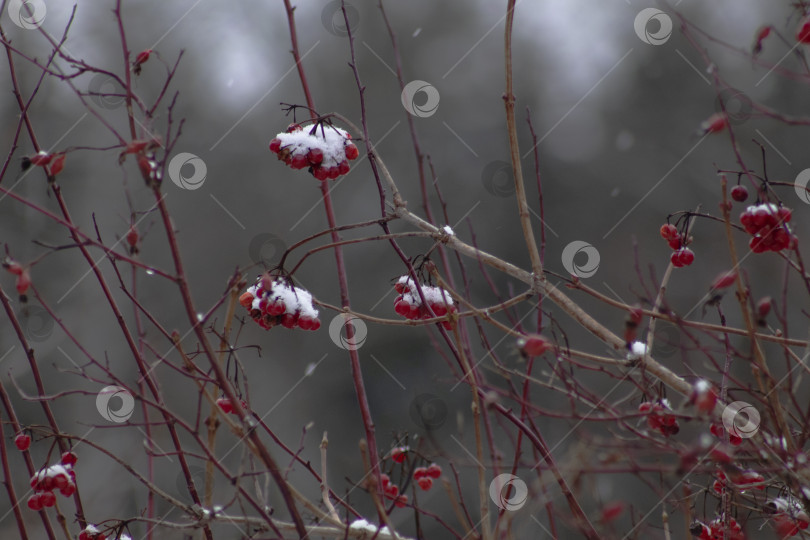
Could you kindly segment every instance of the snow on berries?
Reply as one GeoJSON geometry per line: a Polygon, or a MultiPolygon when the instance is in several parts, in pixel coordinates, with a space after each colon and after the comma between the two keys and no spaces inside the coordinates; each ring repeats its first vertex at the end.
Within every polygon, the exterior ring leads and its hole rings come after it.
{"type": "Polygon", "coordinates": [[[249,311],[250,315],[262,328],[267,329],[280,325],[289,328],[299,327],[304,330],[317,330],[321,324],[318,318],[318,311],[313,307],[312,296],[309,292],[301,288],[295,287],[282,278],[274,279],[268,275],[259,277],[255,285],[248,288],[246,292],[242,294],[239,300],[241,305],[249,311]]]}
{"type": "Polygon", "coordinates": [[[94,525],[88,524],[86,528],[81,532],[79,536],[79,540],[106,540],[106,536],[94,525]]]}
{"type": "Polygon", "coordinates": [[[690,531],[693,536],[699,540],[746,540],[741,526],[734,517],[729,517],[727,528],[722,518],[716,519],[708,525],[697,521],[690,526],[690,531]]]}
{"type": "Polygon", "coordinates": [[[664,398],[656,402],[645,401],[639,405],[639,412],[647,414],[647,422],[649,427],[665,436],[676,435],[679,431],[679,426],[676,418],[668,400],[664,398]]]}
{"type": "Polygon", "coordinates": [[[57,489],[64,497],[71,497],[76,490],[76,483],[75,474],[72,469],[72,465],[76,461],[65,463],[63,459],[62,463],[53,465],[36,473],[31,477],[30,484],[34,490],[34,494],[28,499],[27,504],[29,508],[35,511],[39,511],[46,507],[50,507],[54,506],[56,499],[54,492],[57,489]]]}
{"type": "Polygon", "coordinates": [[[795,247],[798,240],[788,225],[792,216],[791,209],[771,203],[763,203],[763,204],[748,206],[740,216],[740,222],[748,233],[752,235],[749,246],[754,253],[762,253],[768,251],[776,252],[795,247]]]}
{"type": "Polygon", "coordinates": [[[323,123],[316,123],[310,130],[306,131],[298,124],[292,124],[285,132],[277,134],[270,142],[269,149],[290,167],[294,169],[309,168],[309,172],[318,180],[323,181],[336,178],[349,172],[350,168],[348,161],[356,159],[359,155],[359,151],[352,141],[349,133],[339,128],[323,123]]]}
{"type": "MultiPolygon", "coordinates": [[[[420,296],[415,281],[410,276],[405,275],[400,277],[395,285],[395,289],[400,295],[395,299],[394,308],[398,314],[410,320],[430,318],[430,315],[420,296]]],[[[449,292],[443,288],[422,284],[420,288],[427,303],[438,318],[458,310],[449,292]]],[[[448,330],[453,328],[451,320],[446,320],[441,323],[448,330]]]]}
{"type": "Polygon", "coordinates": [[[782,538],[792,537],[798,535],[800,530],[806,530],[810,524],[810,518],[799,501],[790,495],[789,497],[778,497],[766,503],[766,509],[773,515],[772,520],[773,526],[782,538]]]}

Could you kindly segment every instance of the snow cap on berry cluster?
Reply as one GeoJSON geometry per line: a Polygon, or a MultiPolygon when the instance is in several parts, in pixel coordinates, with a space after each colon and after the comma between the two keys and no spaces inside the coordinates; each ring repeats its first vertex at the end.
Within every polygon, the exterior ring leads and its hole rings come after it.
{"type": "Polygon", "coordinates": [[[348,160],[355,160],[359,154],[357,147],[351,142],[351,136],[344,130],[333,126],[320,123],[307,130],[296,124],[291,125],[286,132],[279,133],[270,143],[270,150],[277,154],[278,158],[294,169],[302,169],[308,167],[312,175],[317,179],[322,181],[328,178],[334,179],[349,172],[348,160]]]}
{"type": "Polygon", "coordinates": [[[287,284],[284,280],[276,279],[272,284],[271,290],[267,291],[262,288],[261,280],[255,285],[248,288],[247,291],[253,295],[252,309],[261,309],[260,304],[262,298],[272,301],[279,299],[284,303],[285,309],[284,313],[293,314],[298,313],[302,316],[306,316],[314,319],[317,318],[319,311],[313,307],[313,296],[306,290],[287,284]]]}
{"type": "MultiPolygon", "coordinates": [[[[422,285],[421,289],[425,299],[430,304],[443,304],[449,306],[454,306],[454,301],[449,292],[440,287],[426,285],[422,285]]],[[[418,306],[422,303],[415,283],[410,276],[404,275],[399,278],[398,283],[402,285],[410,291],[403,294],[403,300],[412,305],[418,306]]]]}
{"type": "Polygon", "coordinates": [[[54,479],[61,476],[65,477],[69,477],[69,471],[73,468],[68,465],[56,464],[39,471],[33,475],[30,482],[32,486],[44,483],[47,478],[54,479]]]}

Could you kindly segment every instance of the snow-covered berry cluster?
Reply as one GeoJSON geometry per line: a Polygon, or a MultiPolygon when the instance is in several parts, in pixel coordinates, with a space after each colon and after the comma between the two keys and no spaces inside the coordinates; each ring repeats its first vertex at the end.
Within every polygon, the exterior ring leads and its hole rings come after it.
{"type": "Polygon", "coordinates": [[[427,467],[415,467],[413,474],[413,478],[422,490],[427,491],[433,486],[433,480],[441,477],[442,471],[441,467],[437,463],[432,463],[427,467]]]}
{"type": "Polygon", "coordinates": [[[359,153],[348,132],[336,127],[320,123],[315,125],[307,132],[299,124],[292,124],[285,132],[277,134],[270,142],[269,149],[276,154],[278,158],[294,169],[301,169],[309,167],[309,172],[317,179],[323,181],[336,178],[349,172],[350,168],[348,161],[356,159],[359,153]]]}
{"type": "Polygon", "coordinates": [[[381,474],[382,487],[386,498],[394,501],[396,507],[401,508],[407,504],[408,500],[408,495],[399,493],[399,487],[395,484],[391,482],[390,477],[386,474],[381,474]]]}
{"type": "MultiPolygon", "coordinates": [[[[394,303],[394,309],[400,315],[410,320],[431,318],[428,310],[423,303],[413,279],[405,275],[400,277],[394,288],[399,294],[394,303]]],[[[449,292],[442,288],[421,284],[421,290],[425,299],[436,316],[441,317],[458,310],[449,292]]],[[[441,323],[448,330],[452,329],[452,321],[446,320],[441,323]]]]}
{"type": "Polygon", "coordinates": [[[72,452],[65,452],[62,456],[60,464],[53,465],[34,474],[30,480],[30,484],[35,493],[28,499],[27,504],[30,509],[38,511],[45,507],[51,507],[55,505],[56,497],[53,490],[58,490],[63,496],[68,497],[72,496],[76,490],[76,483],[75,474],[72,469],[77,459],[76,455],[72,452]]]}
{"type": "Polygon", "coordinates": [[[776,530],[782,538],[792,537],[798,535],[800,530],[806,530],[810,524],[810,518],[799,501],[792,497],[778,497],[766,503],[766,506],[773,515],[773,523],[776,530]]]}
{"type": "Polygon", "coordinates": [[[739,523],[731,516],[728,522],[727,529],[722,519],[718,518],[708,525],[699,522],[695,522],[691,525],[690,530],[691,534],[700,540],[745,540],[745,536],[739,523]]]}
{"type": "Polygon", "coordinates": [[[263,275],[257,280],[256,284],[250,287],[240,297],[240,304],[248,310],[251,316],[262,328],[269,329],[274,326],[279,325],[289,328],[298,327],[305,330],[317,330],[321,324],[318,318],[318,311],[313,307],[312,296],[308,291],[291,285],[285,280],[280,278],[274,279],[268,275],[263,275]]]}
{"type": "Polygon", "coordinates": [[[679,233],[676,227],[668,223],[661,226],[660,231],[661,236],[665,239],[673,250],[671,257],[672,264],[676,267],[682,267],[691,265],[695,256],[693,251],[686,247],[686,239],[683,234],[679,233]]]}
{"type": "Polygon", "coordinates": [[[749,242],[749,246],[754,253],[760,253],[768,251],[778,252],[782,250],[795,247],[797,239],[787,224],[791,220],[792,214],[788,208],[778,206],[772,203],[764,203],[753,206],[748,206],[740,216],[741,223],[747,232],[753,236],[749,242]]]}
{"type": "Polygon", "coordinates": [[[647,422],[649,427],[654,430],[658,431],[665,436],[676,435],[679,431],[679,426],[676,418],[668,400],[665,398],[655,402],[644,402],[639,405],[639,412],[647,414],[647,422]]]}
{"type": "MultiPolygon", "coordinates": [[[[106,540],[106,536],[93,524],[88,524],[86,528],[82,530],[79,536],[79,540],[106,540]]],[[[120,536],[123,540],[124,535],[120,536]]]]}

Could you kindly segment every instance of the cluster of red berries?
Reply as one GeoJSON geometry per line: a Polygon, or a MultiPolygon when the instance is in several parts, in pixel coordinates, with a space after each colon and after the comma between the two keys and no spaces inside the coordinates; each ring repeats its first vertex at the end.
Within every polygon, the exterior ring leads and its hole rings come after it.
{"type": "Polygon", "coordinates": [[[406,494],[400,494],[398,486],[392,482],[387,474],[381,474],[381,480],[384,494],[386,498],[394,501],[396,507],[401,508],[407,505],[408,497],[406,494]]]}
{"type": "MultiPolygon", "coordinates": [[[[394,303],[394,309],[400,315],[410,320],[421,319],[426,319],[431,317],[419,294],[416,284],[413,279],[405,275],[400,277],[394,288],[399,294],[394,303]]],[[[449,292],[442,288],[422,284],[420,288],[427,303],[438,318],[458,310],[449,292]]],[[[446,320],[441,323],[445,329],[451,330],[453,326],[452,321],[446,320]]]]}
{"type": "Polygon", "coordinates": [[[72,452],[66,452],[62,454],[60,464],[53,465],[34,474],[29,482],[35,493],[27,500],[27,505],[31,510],[38,511],[46,507],[54,507],[56,500],[53,490],[59,490],[62,495],[66,497],[72,496],[76,490],[76,483],[75,474],[72,469],[77,460],[76,454],[72,452]]]}
{"type": "MultiPolygon", "coordinates": [[[[86,528],[80,533],[78,540],[106,540],[106,536],[94,525],[88,524],[86,528]]],[[[120,536],[123,540],[124,535],[120,536]]]]}
{"type": "Polygon", "coordinates": [[[671,263],[676,267],[682,267],[691,265],[695,256],[693,251],[686,247],[686,239],[684,235],[680,234],[675,226],[667,223],[661,226],[660,231],[661,236],[667,241],[670,247],[674,250],[671,256],[671,263]]]}
{"type": "MultiPolygon", "coordinates": [[[[231,400],[224,396],[219,398],[216,402],[217,406],[221,409],[223,413],[228,414],[234,413],[234,408],[231,400]]],[[[240,400],[240,403],[243,410],[249,410],[247,403],[243,400],[240,400]]]]}
{"type": "MultiPolygon", "coordinates": [[[[725,433],[725,429],[723,425],[719,423],[713,423],[710,427],[710,432],[716,437],[720,439],[724,439],[725,433]]],[[[737,446],[742,443],[742,438],[734,433],[729,432],[729,441],[731,445],[737,446]]]]}
{"type": "Polygon", "coordinates": [[[776,530],[781,536],[781,538],[786,538],[798,535],[800,530],[806,530],[810,524],[810,518],[801,505],[796,499],[792,498],[778,497],[765,504],[773,514],[773,523],[776,530]]]}
{"type": "Polygon", "coordinates": [[[20,296],[20,301],[25,302],[27,299],[26,294],[31,284],[31,276],[28,268],[24,267],[17,262],[8,257],[6,257],[2,263],[2,266],[10,273],[16,276],[16,281],[15,286],[17,291],[20,296]]]}
{"type": "Polygon", "coordinates": [[[318,311],[313,307],[312,296],[308,291],[289,284],[286,280],[279,278],[275,279],[266,274],[259,277],[255,285],[248,288],[246,292],[241,295],[239,301],[241,305],[247,309],[255,322],[266,330],[278,325],[288,328],[298,327],[305,330],[317,330],[321,324],[318,318],[318,311]]]}
{"type": "Polygon", "coordinates": [[[318,122],[306,133],[299,124],[291,124],[284,133],[280,133],[269,143],[269,149],[294,170],[309,167],[309,172],[318,180],[334,179],[349,172],[350,168],[348,161],[356,159],[359,154],[357,147],[351,141],[351,135],[343,129],[318,122]]]}
{"type": "Polygon", "coordinates": [[[437,463],[432,463],[427,467],[415,467],[413,474],[413,478],[422,490],[427,491],[433,486],[433,480],[441,477],[442,471],[441,467],[437,463]]]}
{"type": "Polygon", "coordinates": [[[760,253],[768,251],[778,252],[784,249],[794,249],[799,239],[791,231],[787,223],[791,221],[792,213],[788,208],[771,203],[764,203],[754,206],[750,206],[740,215],[740,221],[747,232],[753,236],[749,242],[749,246],[754,253],[760,253]]]}
{"type": "Polygon", "coordinates": [[[24,433],[20,433],[15,437],[14,442],[15,446],[21,451],[25,451],[29,449],[31,442],[31,438],[28,434],[24,433]]]}
{"type": "MultiPolygon", "coordinates": [[[[750,489],[764,490],[764,476],[754,471],[745,471],[734,475],[731,479],[731,484],[738,489],[743,492],[750,489]]],[[[717,471],[716,478],[712,485],[712,489],[716,494],[720,495],[725,487],[729,485],[729,478],[724,471],[717,471]]]]}
{"type": "Polygon", "coordinates": [[[51,154],[44,151],[39,151],[38,153],[32,156],[27,156],[23,158],[22,165],[23,170],[27,170],[31,166],[39,166],[43,168],[50,177],[53,177],[63,170],[65,159],[65,153],[57,153],[51,154]]]}
{"type": "Polygon", "coordinates": [[[665,398],[655,402],[644,402],[639,405],[639,412],[647,414],[647,421],[649,428],[658,431],[665,436],[676,435],[679,431],[679,426],[668,400],[665,398]]]}
{"type": "Polygon", "coordinates": [[[722,519],[718,518],[708,525],[699,522],[695,522],[691,525],[690,530],[691,534],[700,540],[745,540],[745,536],[739,523],[732,517],[729,520],[727,529],[722,519]]]}

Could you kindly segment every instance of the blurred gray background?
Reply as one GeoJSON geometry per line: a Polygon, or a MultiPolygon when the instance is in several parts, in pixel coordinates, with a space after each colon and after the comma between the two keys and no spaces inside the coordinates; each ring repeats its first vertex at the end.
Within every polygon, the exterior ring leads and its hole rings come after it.
{"type": "MultiPolygon", "coordinates": [[[[717,215],[720,194],[716,168],[738,168],[726,133],[701,140],[694,132],[716,109],[716,93],[701,57],[675,27],[671,40],[658,47],[642,42],[633,30],[634,17],[647,4],[635,1],[527,0],[518,4],[514,32],[514,75],[521,154],[532,148],[525,110],[529,106],[538,138],[548,231],[545,257],[548,269],[565,275],[560,253],[570,241],[583,240],[598,248],[602,263],[587,285],[631,303],[644,291],[635,269],[636,260],[649,285],[650,267],[660,279],[672,252],[657,232],[669,213],[698,207],[717,215]]],[[[305,104],[293,63],[282,2],[125,2],[124,17],[131,51],[156,50],[135,81],[136,92],[149,104],[159,92],[169,65],[185,50],[168,98],[178,93],[173,116],[186,122],[174,153],[191,152],[204,160],[208,175],[199,190],[182,190],[166,178],[164,186],[197,308],[204,312],[221,297],[234,270],[278,257],[274,250],[323,230],[326,225],[317,181],[305,172],[289,170],[267,149],[268,141],[288,124],[279,102],[305,104]]],[[[502,96],[505,87],[503,61],[504,2],[416,1],[386,3],[387,13],[398,36],[405,80],[423,80],[437,88],[441,101],[434,115],[414,119],[423,151],[431,155],[455,233],[470,242],[470,223],[479,246],[526,269],[529,265],[507,176],[509,156],[502,96]]],[[[342,494],[363,474],[356,443],[363,435],[346,353],[333,344],[326,329],[335,314],[321,310],[322,329],[316,333],[244,326],[238,340],[239,357],[248,372],[250,404],[288,445],[316,464],[322,431],[329,432],[329,481],[342,494]]],[[[388,450],[398,434],[424,438],[428,433],[409,412],[414,399],[425,393],[436,399],[439,418],[424,451],[444,466],[451,457],[459,468],[468,505],[477,507],[469,390],[456,382],[444,359],[431,346],[428,331],[369,325],[367,340],[360,352],[381,450],[388,450]]],[[[365,90],[370,134],[413,211],[422,214],[416,167],[389,39],[375,2],[353,1],[357,60],[365,90]]],[[[77,250],[51,253],[31,271],[36,287],[87,350],[131,384],[137,378],[135,366],[97,284],[77,250]]],[[[144,470],[143,433],[107,423],[96,412],[94,397],[101,385],[64,372],[86,362],[79,350],[33,303],[18,310],[28,325],[49,393],[74,388],[86,391],[59,399],[57,413],[62,430],[92,438],[144,470]]],[[[128,191],[136,211],[149,211],[154,203],[131,159],[119,167],[117,151],[72,151],[58,180],[76,223],[90,233],[94,217],[108,245],[126,234],[129,222],[128,191]]],[[[349,62],[349,49],[333,4],[318,0],[297,3],[296,16],[301,53],[318,112],[339,112],[359,124],[359,99],[349,62]]],[[[115,140],[63,82],[47,76],[29,114],[45,148],[112,145],[115,140]]],[[[759,25],[772,24],[791,40],[796,20],[789,2],[723,0],[710,3],[680,2],[677,9],[720,41],[748,50],[759,25]]],[[[145,489],[103,455],[80,446],[77,476],[90,521],[137,515],[145,504],[145,489]]],[[[392,281],[405,270],[386,242],[375,241],[345,248],[353,308],[394,319],[392,281]]],[[[752,137],[766,145],[769,178],[789,182],[806,166],[806,127],[787,128],[773,119],[753,117],[734,127],[746,165],[761,171],[760,151],[752,137]]],[[[703,40],[722,77],[753,99],[792,115],[807,111],[807,87],[768,72],[741,55],[703,40]]],[[[111,1],[81,1],[65,47],[73,55],[122,75],[122,56],[111,1]]],[[[676,273],[668,289],[671,305],[685,314],[700,301],[714,276],[729,266],[723,232],[718,224],[701,221],[695,227],[695,264],[676,273]]],[[[32,240],[58,245],[69,242],[65,229],[6,196],[0,200],[0,240],[24,263],[46,252],[32,240]]],[[[35,392],[29,366],[7,321],[0,326],[0,375],[24,424],[44,424],[40,407],[17,396],[11,378],[29,395],[35,392]]],[[[339,224],[379,218],[378,190],[365,160],[332,190],[339,224]]],[[[167,329],[185,334],[189,328],[177,290],[161,278],[138,271],[138,296],[167,329]]],[[[328,250],[311,256],[295,278],[321,301],[340,304],[333,255],[328,250]]],[[[163,366],[156,369],[170,407],[192,423],[197,407],[195,386],[163,366]]],[[[158,215],[147,215],[140,223],[142,260],[170,272],[173,268],[158,215]]],[[[780,294],[784,264],[772,253],[745,261],[757,297],[780,294]]],[[[639,487],[612,476],[586,478],[586,511],[615,498],[635,501],[629,490],[639,487]]],[[[17,183],[16,163],[2,184],[54,213],[59,210],[39,170],[17,183]]],[[[8,153],[19,113],[5,66],[0,72],[2,84],[0,146],[8,153]]],[[[40,32],[15,27],[3,13],[3,27],[15,46],[40,59],[50,51],[40,32]]],[[[546,524],[540,498],[513,519],[520,538],[547,538],[530,516],[546,524]]],[[[113,100],[90,99],[94,108],[122,133],[127,133],[125,107],[113,100]]],[[[603,348],[564,315],[557,318],[575,348],[602,353],[603,348]]],[[[61,36],[72,5],[49,1],[43,29],[61,36]]],[[[781,189],[804,248],[807,214],[791,188],[781,189]]],[[[477,306],[497,302],[473,261],[466,261],[477,306]]],[[[621,332],[623,314],[573,293],[605,325],[621,332]]],[[[493,330],[489,336],[506,365],[521,367],[512,340],[493,330]]],[[[456,525],[442,490],[436,487],[418,501],[456,525]]],[[[158,483],[179,496],[177,460],[161,459],[158,483]]],[[[14,57],[26,98],[41,73],[23,59],[14,57]]],[[[552,445],[568,433],[573,423],[538,419],[552,445]]],[[[530,205],[538,211],[533,156],[523,160],[530,205]]],[[[776,63],[789,49],[772,35],[761,58],[776,63]]],[[[290,476],[304,492],[316,499],[318,486],[298,468],[290,476]]],[[[576,450],[577,431],[553,451],[563,461],[576,450]]],[[[169,352],[171,346],[147,325],[145,338],[157,351],[169,352]]],[[[413,513],[397,509],[391,519],[412,535],[413,513]]],[[[524,286],[493,273],[502,296],[524,286]]],[[[450,537],[430,519],[422,519],[428,539],[450,537]]],[[[401,243],[411,257],[427,250],[429,242],[408,240],[401,243]]],[[[17,537],[11,516],[0,522],[0,538],[17,537]]],[[[33,445],[34,461],[45,464],[49,441],[33,445]]],[[[102,82],[87,73],[73,82],[82,91],[102,82]]],[[[168,116],[164,105],[154,120],[155,131],[163,134],[168,116]]],[[[536,404],[551,408],[560,397],[537,392],[536,404]]],[[[349,498],[372,516],[365,495],[356,490],[349,498]]],[[[680,373],[684,369],[673,349],[663,361],[680,373]]],[[[30,140],[23,134],[14,159],[31,152],[30,140]]],[[[236,528],[222,527],[218,538],[241,538],[236,528]]],[[[13,276],[1,273],[2,288],[12,296],[13,276]]],[[[116,288],[116,298],[129,318],[133,308],[116,288]]],[[[171,442],[161,429],[154,443],[167,451],[171,442]]],[[[117,283],[107,260],[99,264],[112,285],[117,283]]],[[[233,490],[220,484],[217,500],[228,501],[233,490]]],[[[242,451],[230,454],[224,462],[235,470],[242,451]]],[[[796,57],[788,54],[781,67],[799,69],[796,57]]],[[[502,438],[505,460],[511,460],[512,443],[502,438]]],[[[346,234],[347,239],[381,232],[370,229],[346,234]]],[[[231,448],[231,436],[223,430],[220,449],[231,448]]],[[[12,467],[22,471],[22,459],[11,451],[12,467]]],[[[614,383],[593,378],[594,389],[614,383]]],[[[26,508],[32,530],[39,524],[26,508]]],[[[143,421],[139,406],[131,421],[143,421]]],[[[164,530],[159,538],[181,538],[164,530]]],[[[282,465],[290,459],[275,451],[282,465]]]]}

